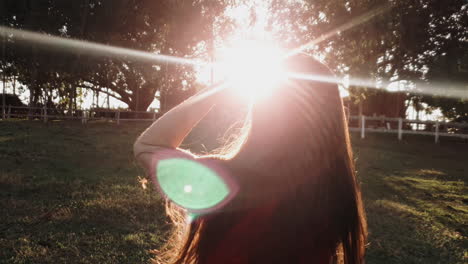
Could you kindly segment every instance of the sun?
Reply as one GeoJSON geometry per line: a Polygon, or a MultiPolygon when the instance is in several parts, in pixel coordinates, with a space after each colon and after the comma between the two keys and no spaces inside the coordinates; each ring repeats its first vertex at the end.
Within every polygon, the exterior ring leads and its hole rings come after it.
{"type": "Polygon", "coordinates": [[[256,100],[267,97],[275,89],[280,86],[282,82],[286,80],[286,70],[282,63],[284,57],[284,53],[279,47],[275,46],[270,42],[266,42],[251,40],[243,40],[219,50],[219,62],[215,64],[214,71],[218,78],[225,81],[228,88],[233,90],[238,95],[245,98],[256,99],[256,100]]]}

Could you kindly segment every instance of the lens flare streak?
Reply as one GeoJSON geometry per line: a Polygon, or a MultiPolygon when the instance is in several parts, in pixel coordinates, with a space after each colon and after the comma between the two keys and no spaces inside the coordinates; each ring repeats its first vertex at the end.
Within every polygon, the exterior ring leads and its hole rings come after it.
{"type": "Polygon", "coordinates": [[[65,52],[75,53],[100,57],[108,57],[126,59],[130,59],[142,62],[159,63],[163,62],[165,63],[191,65],[205,65],[206,63],[196,60],[147,52],[95,43],[85,41],[54,36],[39,33],[0,26],[0,37],[9,39],[13,39],[16,41],[45,47],[65,52]]]}
{"type": "Polygon", "coordinates": [[[412,82],[411,87],[407,86],[401,88],[395,91],[388,88],[391,83],[381,83],[379,84],[374,81],[355,78],[349,78],[347,85],[345,85],[344,80],[340,78],[328,76],[323,76],[314,74],[290,73],[288,73],[288,79],[295,79],[311,81],[315,81],[329,83],[334,83],[340,85],[347,86],[351,86],[384,90],[391,92],[406,92],[416,94],[456,98],[468,100],[468,85],[463,83],[453,84],[446,84],[442,83],[430,84],[422,82],[412,82]]]}

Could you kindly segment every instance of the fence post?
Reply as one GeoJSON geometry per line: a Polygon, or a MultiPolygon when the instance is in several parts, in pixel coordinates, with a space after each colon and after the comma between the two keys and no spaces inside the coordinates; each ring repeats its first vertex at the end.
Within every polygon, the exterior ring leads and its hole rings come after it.
{"type": "Polygon", "coordinates": [[[365,137],[365,117],[363,114],[361,117],[361,139],[364,139],[365,137]]]}
{"type": "Polygon", "coordinates": [[[120,110],[116,112],[116,116],[117,122],[116,120],[117,124],[120,124],[120,110]]]}
{"type": "Polygon", "coordinates": [[[43,108],[43,122],[46,123],[47,123],[48,120],[47,115],[47,109],[45,105],[43,108]]]}
{"type": "Polygon", "coordinates": [[[153,121],[157,120],[156,119],[156,112],[154,112],[153,115],[153,121]]]}
{"type": "Polygon", "coordinates": [[[398,120],[398,140],[402,141],[400,140],[402,140],[403,129],[402,131],[403,124],[403,120],[404,119],[400,118],[398,120]]]}
{"type": "Polygon", "coordinates": [[[87,122],[87,112],[86,110],[82,110],[82,115],[81,122],[82,124],[86,124],[87,122]]]}
{"type": "Polygon", "coordinates": [[[8,106],[7,119],[9,119],[11,118],[11,105],[8,106]]]}
{"type": "Polygon", "coordinates": [[[436,144],[439,143],[439,121],[436,121],[435,128],[435,142],[436,144]]]}

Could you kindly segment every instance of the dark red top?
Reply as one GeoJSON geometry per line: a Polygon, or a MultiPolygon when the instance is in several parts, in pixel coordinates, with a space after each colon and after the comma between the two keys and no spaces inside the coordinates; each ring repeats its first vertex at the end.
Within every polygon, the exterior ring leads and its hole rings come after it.
{"type": "MultiPolygon", "coordinates": [[[[277,205],[274,202],[269,205],[258,209],[249,213],[230,230],[229,230],[224,238],[217,248],[214,249],[206,264],[255,264],[242,252],[237,252],[241,249],[232,247],[229,245],[240,245],[244,244],[245,239],[250,240],[249,244],[254,244],[262,243],[262,233],[268,232],[271,227],[268,223],[270,223],[277,205]],[[244,236],[248,233],[248,237],[244,236]]],[[[330,253],[326,251],[317,252],[317,250],[313,250],[313,255],[306,255],[301,258],[300,259],[299,263],[290,263],[293,264],[330,264],[330,253]]],[[[303,252],[306,254],[311,254],[312,252],[303,252]]],[[[286,248],[289,245],[285,245],[286,248]]]]}

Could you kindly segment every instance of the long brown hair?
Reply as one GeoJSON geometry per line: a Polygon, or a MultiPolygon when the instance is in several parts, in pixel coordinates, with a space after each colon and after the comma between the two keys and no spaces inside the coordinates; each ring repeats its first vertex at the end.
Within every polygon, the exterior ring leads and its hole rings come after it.
{"type": "MultiPolygon", "coordinates": [[[[361,196],[355,173],[346,120],[337,85],[332,83],[293,80],[279,88],[269,99],[253,105],[249,119],[248,132],[239,148],[227,158],[216,157],[237,179],[241,188],[238,195],[221,210],[198,217],[187,223],[180,210],[169,210],[176,223],[176,229],[164,256],[169,257],[168,262],[173,264],[192,263],[200,264],[211,263],[210,258],[224,244],[222,263],[230,263],[231,259],[241,254],[243,261],[250,263],[337,263],[356,264],[363,263],[367,231],[361,196]],[[232,229],[253,215],[253,220],[247,221],[248,231],[232,235],[232,229]]],[[[329,78],[334,76],[327,67],[307,55],[298,55],[288,60],[288,68],[296,72],[329,78]]]]}

